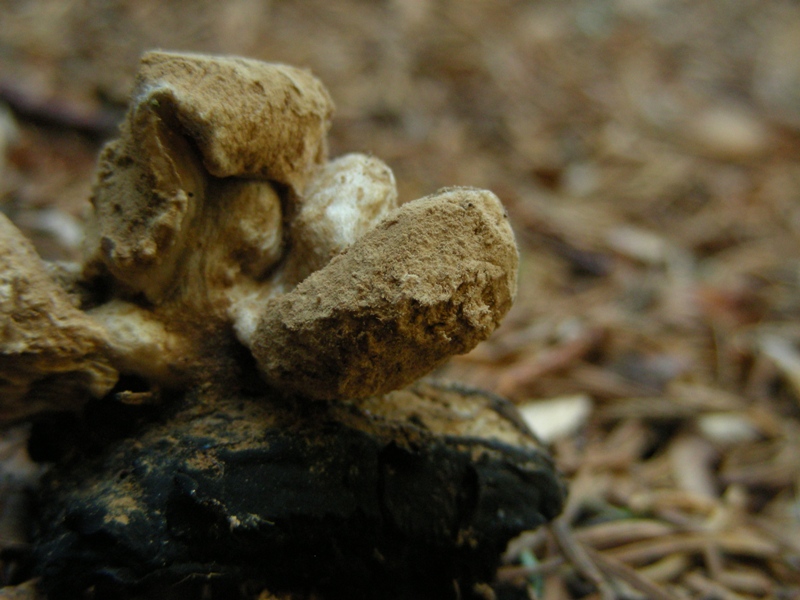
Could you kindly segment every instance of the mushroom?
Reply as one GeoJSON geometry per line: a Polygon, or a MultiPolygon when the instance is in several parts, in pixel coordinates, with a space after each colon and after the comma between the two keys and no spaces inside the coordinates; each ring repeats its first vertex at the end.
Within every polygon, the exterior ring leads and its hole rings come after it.
{"type": "Polygon", "coordinates": [[[289,292],[271,299],[263,306],[254,333],[246,337],[264,377],[273,386],[306,396],[325,399],[358,398],[385,393],[413,382],[452,354],[467,352],[492,332],[511,305],[516,288],[517,253],[509,223],[497,198],[491,192],[453,187],[405,205],[391,213],[345,251],[289,292]]]}
{"type": "Polygon", "coordinates": [[[274,388],[315,398],[366,397],[409,384],[452,354],[466,352],[491,333],[510,306],[515,292],[517,254],[513,236],[499,200],[488,191],[452,188],[399,207],[392,170],[376,158],[353,153],[328,162],[325,139],[333,104],[321,84],[304,70],[243,59],[151,52],[144,56],[130,107],[119,137],[104,148],[92,197],[95,213],[89,232],[86,278],[110,278],[115,298],[88,313],[106,327],[117,367],[170,387],[203,378],[229,349],[225,334],[232,328],[240,342],[251,350],[267,385],[274,388]]]}
{"type": "Polygon", "coordinates": [[[152,52],[144,55],[131,103],[118,137],[102,149],[91,199],[94,211],[88,227],[85,259],[80,268],[46,267],[16,229],[0,215],[0,410],[0,418],[30,416],[41,410],[79,409],[92,396],[100,398],[66,426],[42,418],[30,440],[47,440],[38,456],[58,461],[51,448],[78,448],[45,476],[32,552],[42,588],[53,598],[78,596],[89,590],[97,597],[147,597],[189,586],[193,598],[207,591],[192,586],[218,584],[220,597],[247,587],[331,592],[332,597],[392,597],[404,588],[410,597],[478,597],[511,537],[558,515],[565,491],[549,457],[509,402],[480,391],[416,381],[452,354],[467,352],[492,333],[511,306],[516,291],[517,249],[505,210],[494,193],[472,188],[448,188],[399,206],[392,170],[377,158],[353,153],[328,161],[325,137],[334,105],[321,83],[304,70],[238,58],[152,52]],[[153,396],[123,387],[136,375],[173,402],[144,402],[153,396]],[[94,410],[114,416],[96,441],[86,423],[94,410]],[[157,414],[157,422],[143,425],[137,402],[157,414]],[[118,436],[109,423],[124,424],[118,436]]]}
{"type": "Polygon", "coordinates": [[[117,382],[118,373],[111,365],[108,353],[108,341],[104,329],[91,318],[73,306],[66,292],[53,281],[32,245],[7,217],[0,213],[0,421],[8,422],[24,418],[45,410],[77,409],[82,402],[76,399],[87,396],[101,397],[117,382]]]}

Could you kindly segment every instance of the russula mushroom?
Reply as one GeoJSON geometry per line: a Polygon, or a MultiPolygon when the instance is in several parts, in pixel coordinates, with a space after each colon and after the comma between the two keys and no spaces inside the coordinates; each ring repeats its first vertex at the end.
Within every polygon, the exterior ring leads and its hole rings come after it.
{"type": "Polygon", "coordinates": [[[33,554],[41,586],[52,599],[77,597],[90,589],[94,598],[151,597],[180,589],[197,598],[212,583],[221,597],[245,597],[246,583],[281,591],[324,592],[331,598],[479,597],[474,587],[490,579],[508,539],[557,515],[565,493],[550,459],[509,402],[476,390],[415,382],[452,354],[466,352],[491,334],[510,307],[516,291],[517,248],[505,211],[494,193],[472,188],[447,188],[399,207],[392,170],[377,158],[353,153],[328,161],[325,137],[334,105],[322,85],[305,70],[237,58],[151,52],[144,55],[129,110],[118,137],[102,150],[92,195],[93,215],[88,226],[85,261],[79,269],[47,269],[18,231],[0,215],[0,395],[0,418],[31,416],[39,410],[74,410],[96,397],[80,415],[62,414],[35,424],[30,449],[44,460],[58,460],[51,448],[72,448],[44,480],[33,554]],[[158,421],[144,425],[138,402],[158,421]],[[143,382],[164,396],[129,389],[143,382]],[[100,433],[86,424],[101,416],[100,433]],[[51,443],[58,431],[68,442],[51,443]]]}
{"type": "Polygon", "coordinates": [[[118,138],[104,148],[92,199],[95,211],[90,227],[87,277],[110,277],[117,298],[89,312],[107,328],[118,368],[167,385],[183,385],[194,378],[193,367],[202,364],[203,377],[218,345],[208,339],[232,326],[240,342],[251,349],[265,381],[274,388],[316,398],[362,397],[383,393],[412,382],[452,354],[466,352],[491,333],[510,306],[514,294],[517,257],[513,236],[496,196],[481,190],[453,189],[399,207],[392,170],[376,158],[353,153],[328,162],[324,137],[333,105],[321,84],[305,71],[248,60],[152,52],[144,56],[130,108],[118,138]],[[205,323],[204,334],[197,336],[197,323],[205,323]]]}
{"type": "Polygon", "coordinates": [[[511,230],[499,200],[488,191],[453,188],[407,204],[392,213],[322,269],[312,274],[292,291],[267,301],[249,344],[265,379],[276,387],[306,396],[329,399],[363,397],[384,393],[411,383],[452,354],[465,353],[489,335],[510,307],[516,290],[517,253],[511,230]]]}

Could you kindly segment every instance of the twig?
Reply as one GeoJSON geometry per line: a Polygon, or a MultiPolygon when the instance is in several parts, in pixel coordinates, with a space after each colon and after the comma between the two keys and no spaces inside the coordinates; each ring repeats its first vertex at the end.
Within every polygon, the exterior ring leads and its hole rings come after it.
{"type": "Polygon", "coordinates": [[[697,591],[709,597],[719,598],[721,600],[743,600],[743,596],[732,591],[723,585],[707,578],[697,571],[688,573],[683,577],[684,582],[697,591]]]}
{"type": "Polygon", "coordinates": [[[756,558],[770,558],[779,556],[780,548],[777,544],[751,534],[706,532],[702,533],[677,534],[667,537],[629,544],[607,551],[615,558],[625,563],[644,564],[668,555],[685,552],[695,554],[701,553],[711,544],[718,546],[721,551],[732,554],[739,554],[756,558]]]}
{"type": "Polygon", "coordinates": [[[562,552],[578,572],[585,577],[595,586],[603,600],[616,600],[618,596],[588,553],[586,548],[575,538],[567,522],[559,517],[549,526],[562,552]]]}
{"type": "Polygon", "coordinates": [[[498,569],[496,577],[498,581],[505,582],[514,582],[534,576],[546,576],[553,573],[564,564],[565,560],[562,556],[555,556],[532,566],[512,565],[504,566],[498,569]]]}
{"type": "Polygon", "coordinates": [[[600,552],[588,547],[583,547],[586,553],[597,566],[605,572],[623,581],[652,600],[677,600],[677,597],[669,593],[653,582],[637,573],[634,569],[617,560],[607,556],[600,552]]]}
{"type": "Polygon", "coordinates": [[[646,539],[661,537],[675,533],[676,527],[656,520],[636,519],[620,519],[580,528],[574,532],[575,537],[582,543],[597,549],[616,547],[622,545],[646,539]]]}

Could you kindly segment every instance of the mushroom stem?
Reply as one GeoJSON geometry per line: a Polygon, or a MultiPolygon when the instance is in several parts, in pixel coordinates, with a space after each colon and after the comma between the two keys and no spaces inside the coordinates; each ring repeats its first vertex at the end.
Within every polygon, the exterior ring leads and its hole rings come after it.
{"type": "Polygon", "coordinates": [[[121,372],[137,375],[166,387],[179,387],[188,382],[192,363],[197,357],[192,344],[187,337],[171,330],[151,312],[132,303],[121,300],[113,300],[87,313],[107,330],[109,353],[114,363],[121,372]]]}

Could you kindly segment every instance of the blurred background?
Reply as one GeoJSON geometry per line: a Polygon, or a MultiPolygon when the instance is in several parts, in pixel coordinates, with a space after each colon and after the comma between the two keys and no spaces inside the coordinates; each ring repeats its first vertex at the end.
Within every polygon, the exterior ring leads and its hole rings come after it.
{"type": "MultiPolygon", "coordinates": [[[[97,153],[123,116],[141,52],[152,48],[234,54],[308,68],[325,83],[338,106],[330,136],[332,156],[354,151],[375,154],[393,168],[403,202],[452,184],[494,190],[509,210],[521,250],[520,288],[516,305],[498,332],[469,355],[451,360],[437,375],[477,385],[512,398],[548,444],[573,487],[564,521],[573,533],[572,542],[593,556],[604,582],[642,598],[644,579],[672,598],[800,597],[800,506],[796,495],[800,472],[800,235],[800,4],[790,0],[376,0],[308,1],[0,0],[0,208],[33,240],[43,259],[77,260],[97,153]]],[[[527,536],[511,549],[502,576],[546,598],[592,597],[609,593],[544,533],[527,536]]]]}

